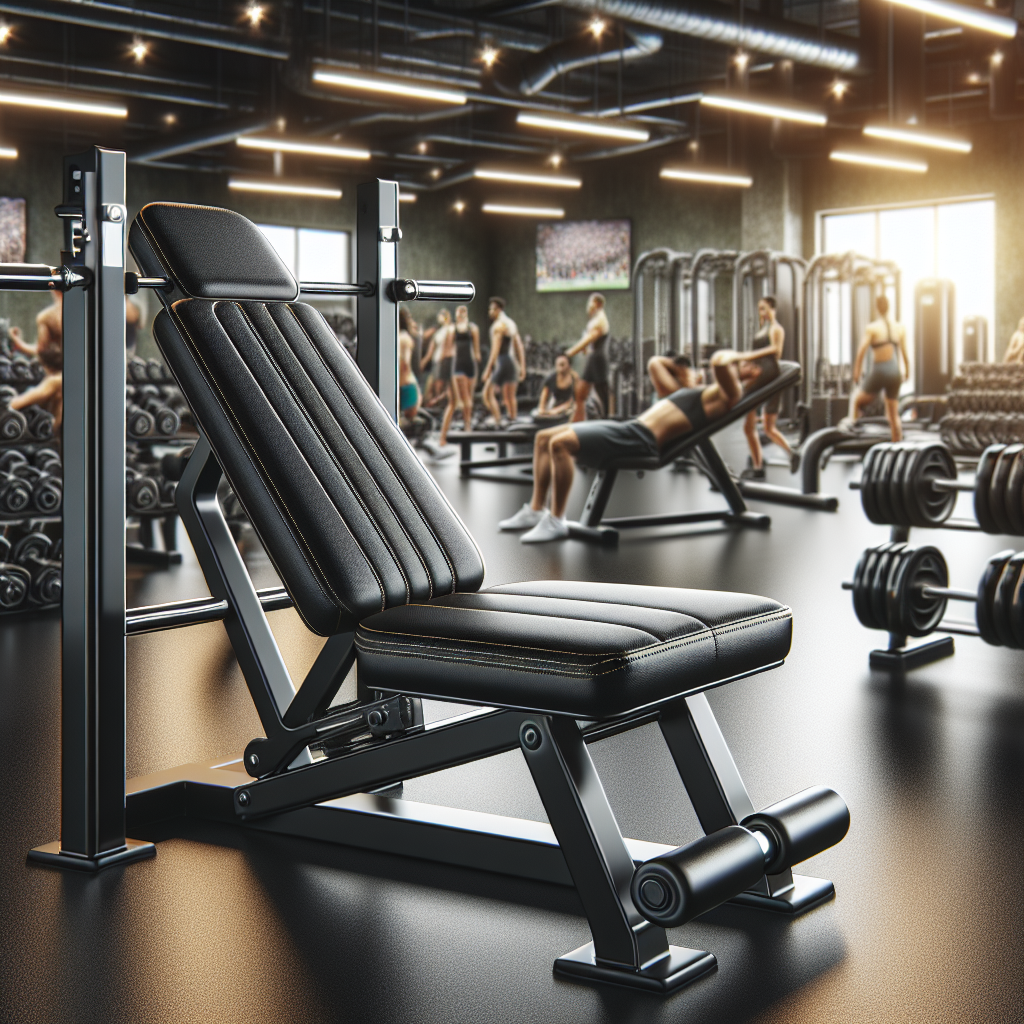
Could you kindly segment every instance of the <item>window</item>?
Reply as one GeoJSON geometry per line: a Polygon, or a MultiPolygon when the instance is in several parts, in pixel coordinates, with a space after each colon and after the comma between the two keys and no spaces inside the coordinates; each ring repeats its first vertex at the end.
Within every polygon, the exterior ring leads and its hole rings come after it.
{"type": "Polygon", "coordinates": [[[957,363],[962,351],[962,327],[965,316],[984,317],[989,325],[989,353],[993,351],[993,336],[995,305],[995,201],[989,197],[963,200],[949,200],[933,204],[846,211],[828,211],[819,215],[818,249],[823,253],[840,253],[853,250],[863,255],[895,261],[901,270],[901,318],[907,329],[908,340],[913,343],[915,324],[914,293],[918,283],[925,278],[943,278],[954,282],[956,297],[956,341],[957,363]]]}
{"type": "Polygon", "coordinates": [[[294,276],[300,281],[313,282],[346,282],[350,280],[350,232],[270,225],[258,225],[294,276]]]}

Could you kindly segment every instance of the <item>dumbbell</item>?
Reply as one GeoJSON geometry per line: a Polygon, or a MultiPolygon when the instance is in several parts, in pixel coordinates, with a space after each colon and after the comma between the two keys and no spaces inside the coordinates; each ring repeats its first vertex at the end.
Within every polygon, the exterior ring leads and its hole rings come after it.
{"type": "Polygon", "coordinates": [[[37,405],[30,405],[25,408],[24,413],[27,433],[35,439],[45,441],[50,439],[54,436],[55,417],[51,413],[37,405]]]}
{"type": "Polygon", "coordinates": [[[62,459],[60,454],[57,450],[50,448],[39,448],[31,455],[31,464],[56,476],[59,476],[62,472],[62,459]]]}
{"type": "Polygon", "coordinates": [[[138,358],[132,358],[128,361],[127,368],[127,376],[129,380],[136,383],[143,384],[148,382],[148,375],[146,362],[138,358]]]}
{"type": "Polygon", "coordinates": [[[49,471],[26,463],[14,469],[12,474],[27,482],[31,489],[32,506],[44,515],[55,515],[62,507],[62,477],[53,475],[49,471]]]}
{"type": "Polygon", "coordinates": [[[30,483],[11,473],[0,471],[0,511],[8,515],[19,515],[28,509],[32,501],[32,492],[30,483]]]}
{"type": "Polygon", "coordinates": [[[153,511],[160,504],[160,487],[156,480],[130,467],[126,469],[126,505],[129,513],[141,513],[153,511]]]}
{"type": "Polygon", "coordinates": [[[34,376],[31,364],[25,356],[19,353],[11,357],[11,361],[12,381],[23,383],[31,382],[34,376]]]}
{"type": "Polygon", "coordinates": [[[17,395],[17,390],[4,384],[0,389],[0,440],[7,442],[15,442],[19,440],[26,434],[27,424],[25,416],[21,411],[9,409],[9,401],[17,395]]]}
{"type": "Polygon", "coordinates": [[[168,376],[167,372],[163,364],[155,359],[149,359],[146,364],[147,378],[152,382],[160,383],[166,380],[168,376]]]}
{"type": "Polygon", "coordinates": [[[29,599],[38,605],[49,605],[59,603],[62,595],[62,586],[61,563],[50,557],[53,552],[53,544],[48,536],[40,532],[32,532],[19,539],[14,545],[11,554],[11,560],[31,573],[29,589],[29,599]]]}
{"type": "Polygon", "coordinates": [[[160,475],[169,481],[180,481],[189,457],[193,450],[193,445],[175,452],[163,455],[160,462],[160,475]]]}
{"type": "Polygon", "coordinates": [[[148,437],[154,432],[155,424],[153,417],[148,411],[130,403],[126,405],[126,430],[129,437],[138,438],[148,437]]]}
{"type": "MultiPolygon", "coordinates": [[[[842,585],[853,592],[854,612],[863,626],[907,637],[924,637],[939,629],[950,599],[974,603],[977,634],[988,644],[1024,650],[1024,552],[1001,551],[989,560],[975,591],[948,588],[948,569],[941,551],[932,546],[912,547],[897,542],[865,550],[855,570],[853,581],[842,585]]],[[[958,625],[957,632],[968,632],[958,625]]]]}
{"type": "Polygon", "coordinates": [[[30,589],[31,577],[27,570],[11,562],[11,543],[5,536],[0,535],[0,611],[12,611],[17,609],[25,603],[30,589]]]}
{"type": "Polygon", "coordinates": [[[167,407],[159,398],[149,397],[144,400],[141,405],[153,418],[156,432],[163,436],[172,436],[178,432],[180,425],[180,419],[177,413],[172,409],[167,407]]]}
{"type": "Polygon", "coordinates": [[[696,841],[644,862],[636,869],[631,884],[631,896],[639,913],[653,924],[676,928],[754,886],[764,875],[776,875],[840,842],[849,830],[850,816],[845,800],[832,790],[815,786],[745,818],[740,825],[727,826],[696,841]]]}

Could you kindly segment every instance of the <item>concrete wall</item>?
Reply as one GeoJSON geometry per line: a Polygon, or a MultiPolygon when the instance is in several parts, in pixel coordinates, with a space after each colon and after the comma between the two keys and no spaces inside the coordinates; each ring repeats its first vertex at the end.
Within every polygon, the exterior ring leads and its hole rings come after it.
{"type": "Polygon", "coordinates": [[[933,150],[926,151],[929,173],[922,175],[881,171],[822,160],[808,161],[803,168],[803,255],[814,253],[815,213],[827,209],[879,205],[989,194],[996,198],[996,301],[995,352],[1000,357],[1020,317],[1024,314],[1024,123],[1018,120],[978,124],[969,128],[974,150],[968,155],[945,155],[933,150]]]}

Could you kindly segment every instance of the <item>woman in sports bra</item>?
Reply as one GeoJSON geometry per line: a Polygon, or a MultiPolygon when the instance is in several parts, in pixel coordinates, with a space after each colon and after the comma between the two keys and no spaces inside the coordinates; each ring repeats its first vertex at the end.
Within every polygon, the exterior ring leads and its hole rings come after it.
{"type": "Polygon", "coordinates": [[[456,310],[455,322],[448,327],[443,356],[450,355],[448,360],[450,369],[447,377],[448,403],[443,417],[440,435],[440,447],[445,448],[450,427],[456,408],[462,411],[463,429],[468,431],[472,428],[473,412],[473,397],[477,368],[480,358],[480,339],[478,327],[469,321],[467,306],[459,306],[456,310]]]}
{"type": "Polygon", "coordinates": [[[533,416],[534,422],[544,426],[550,426],[565,422],[571,417],[575,402],[575,391],[579,378],[572,369],[567,354],[563,352],[556,357],[555,370],[544,379],[537,409],[533,416]]]}
{"type": "MultiPolygon", "coordinates": [[[[753,339],[753,350],[747,354],[748,360],[760,370],[759,375],[746,387],[747,391],[764,386],[780,374],[779,360],[782,356],[785,337],[785,330],[776,318],[777,303],[774,296],[766,295],[759,300],[757,308],[761,327],[753,339]]],[[[799,455],[795,453],[777,427],[777,422],[782,394],[776,392],[760,408],[749,413],[744,421],[744,431],[750,452],[751,467],[740,474],[743,479],[765,480],[765,472],[758,428],[758,412],[763,410],[763,423],[765,432],[772,442],[783,449],[790,461],[791,472],[796,472],[800,463],[799,455]]]]}
{"type": "Polygon", "coordinates": [[[861,414],[863,409],[879,394],[884,392],[885,409],[894,442],[901,441],[903,436],[898,409],[899,391],[904,379],[899,360],[901,359],[905,372],[909,376],[909,360],[905,345],[905,328],[889,317],[889,302],[884,294],[878,296],[875,303],[880,318],[868,324],[863,341],[856,356],[852,377],[861,383],[852,403],[852,418],[854,422],[861,414]],[[862,379],[863,364],[869,349],[871,353],[871,369],[862,379]]]}

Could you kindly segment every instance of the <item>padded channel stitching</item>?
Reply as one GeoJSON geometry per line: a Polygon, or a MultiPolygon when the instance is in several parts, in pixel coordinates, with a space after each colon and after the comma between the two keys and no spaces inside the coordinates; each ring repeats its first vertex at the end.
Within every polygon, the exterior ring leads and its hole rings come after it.
{"type": "MultiPolygon", "coordinates": [[[[355,485],[339,462],[317,426],[314,422],[267,345],[257,331],[239,302],[232,302],[239,311],[255,340],[270,363],[275,369],[282,384],[289,393],[311,429],[320,441],[323,448],[348,486],[349,491],[356,499],[362,508],[365,515],[383,544],[391,554],[405,585],[407,604],[412,594],[411,587],[405,570],[398,555],[367,506],[355,485]]],[[[331,496],[328,490],[324,488],[325,494],[338,513],[339,518],[344,519],[344,515],[331,496]]],[[[379,576],[374,572],[379,584],[383,586],[379,576]]],[[[429,581],[429,571],[426,572],[429,581]]]]}
{"type": "MultiPolygon", "coordinates": [[[[542,611],[531,611],[519,609],[512,610],[477,608],[470,608],[454,605],[441,604],[433,605],[418,603],[410,603],[407,607],[420,608],[428,608],[432,611],[436,610],[465,612],[475,614],[492,614],[509,616],[516,615],[549,617],[559,619],[564,619],[568,622],[593,621],[573,619],[556,614],[550,616],[542,611]]],[[[612,625],[648,635],[654,643],[669,642],[659,640],[657,636],[642,627],[618,623],[602,623],[606,625],[612,625]]],[[[694,616],[689,616],[696,621],[700,621],[694,616]]],[[[704,623],[705,629],[711,629],[704,623]]]]}
{"type": "MultiPolygon", "coordinates": [[[[172,311],[176,321],[183,331],[189,342],[193,351],[193,357],[203,369],[207,377],[207,381],[220,395],[224,408],[230,412],[231,428],[239,442],[239,446],[248,461],[252,464],[254,456],[260,467],[253,466],[276,496],[279,510],[284,512],[280,519],[285,522],[285,514],[292,525],[292,533],[301,541],[299,548],[301,554],[324,597],[332,600],[336,607],[344,608],[348,614],[355,618],[355,611],[341,598],[334,591],[311,551],[298,525],[288,512],[280,494],[267,473],[253,446],[241,428],[238,418],[226,396],[218,385],[197,344],[178,314],[174,304],[172,311]],[[323,585],[316,577],[318,571],[323,581],[323,585]],[[312,557],[314,565],[309,564],[312,557]]],[[[385,602],[384,591],[381,586],[381,610],[384,610],[385,602]]],[[[380,587],[380,580],[370,564],[371,569],[380,587]]],[[[354,544],[359,547],[357,540],[353,537],[354,544]]]]}
{"type": "MultiPolygon", "coordinates": [[[[576,669],[551,659],[533,658],[520,655],[520,667],[528,667],[546,664],[557,665],[557,672],[565,675],[590,676],[607,675],[626,667],[631,663],[655,654],[688,646],[705,639],[710,630],[703,630],[698,633],[659,645],[655,648],[645,648],[641,653],[623,654],[591,661],[595,667],[591,670],[576,669]],[[615,662],[613,667],[602,669],[596,667],[615,662]]],[[[487,652],[480,651],[475,658],[460,649],[437,646],[441,653],[419,652],[415,655],[418,659],[439,661],[459,661],[487,665],[513,662],[513,658],[496,654],[487,657],[487,652]]],[[[408,657],[408,652],[397,642],[377,641],[356,635],[356,645],[370,653],[381,654],[367,645],[376,643],[381,647],[391,647],[397,656],[408,657]]],[[[522,650],[544,650],[536,648],[525,648],[518,645],[507,645],[522,650]]],[[[554,675],[555,670],[538,669],[554,675]]],[[[543,652],[547,654],[564,652],[543,652]]]]}
{"type": "MultiPolygon", "coordinates": [[[[707,628],[670,641],[658,641],[654,637],[655,643],[644,646],[629,654],[624,652],[613,655],[599,655],[568,649],[553,650],[536,646],[506,642],[493,642],[467,639],[457,642],[483,647],[515,648],[521,650],[539,651],[549,655],[556,654],[572,655],[581,658],[596,659],[597,665],[618,658],[627,657],[632,658],[642,656],[642,652],[669,648],[675,645],[683,645],[694,637],[699,638],[712,633],[712,629],[707,628]]],[[[424,640],[431,640],[443,643],[452,641],[451,637],[440,637],[427,634],[415,634],[395,631],[374,629],[362,623],[358,627],[360,632],[371,632],[386,636],[407,638],[403,641],[392,641],[392,643],[412,643],[424,640]]],[[[375,641],[371,638],[365,638],[370,642],[386,643],[388,641],[375,641]]],[[[641,634],[647,631],[635,630],[641,634]]]]}
{"type": "MultiPolygon", "coordinates": [[[[405,486],[402,476],[356,409],[351,400],[343,383],[324,359],[315,341],[306,329],[297,315],[291,303],[284,303],[301,331],[310,343],[310,347],[327,373],[337,384],[339,396],[342,398],[356,420],[363,424],[366,437],[375,447],[383,460],[391,470],[404,492],[409,502],[427,531],[434,539],[440,552],[447,563],[452,580],[452,593],[458,593],[458,577],[455,566],[444,543],[433,528],[410,490],[405,486]]],[[[410,544],[423,565],[428,580],[430,597],[434,597],[434,579],[418,546],[410,537],[410,544]]],[[[401,519],[391,502],[383,497],[400,524],[401,519]]],[[[358,459],[366,465],[353,444],[353,451],[358,459]]]]}
{"type": "MultiPolygon", "coordinates": [[[[390,510],[398,527],[409,542],[410,547],[415,553],[424,571],[428,584],[428,594],[431,599],[434,595],[434,579],[426,559],[415,541],[406,528],[399,514],[385,492],[379,485],[375,475],[360,454],[355,444],[350,444],[350,450],[352,455],[364,468],[369,479],[376,485],[377,491],[383,502],[390,510]]],[[[361,420],[345,394],[343,386],[331,372],[320,354],[315,342],[298,317],[290,303],[284,303],[295,323],[309,343],[310,348],[327,371],[329,376],[336,382],[339,392],[346,398],[346,403],[352,411],[355,418],[361,420]]],[[[449,568],[454,583],[455,577],[454,567],[432,529],[416,504],[412,502],[414,508],[428,533],[436,539],[449,568]]],[[[392,549],[392,553],[395,557],[396,563],[406,582],[407,602],[412,596],[411,588],[404,569],[398,556],[392,549]]],[[[337,462],[331,449],[325,442],[325,446],[332,458],[337,462]]],[[[391,465],[390,461],[386,460],[399,481],[400,476],[391,465]]],[[[391,549],[387,539],[382,535],[383,542],[391,549]]],[[[376,526],[376,522],[367,510],[367,515],[376,526]]],[[[365,432],[370,435],[369,428],[365,432]]],[[[307,373],[307,378],[313,383],[307,373]]]]}

